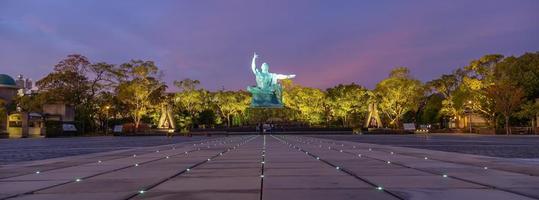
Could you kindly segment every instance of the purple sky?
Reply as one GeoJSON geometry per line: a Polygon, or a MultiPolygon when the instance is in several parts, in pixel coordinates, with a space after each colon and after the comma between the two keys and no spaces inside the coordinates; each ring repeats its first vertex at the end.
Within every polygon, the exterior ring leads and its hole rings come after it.
{"type": "Polygon", "coordinates": [[[528,51],[539,51],[539,0],[456,0],[445,1],[415,0],[338,1],[326,0],[214,0],[151,1],[67,0],[0,0],[0,72],[15,76],[21,73],[35,80],[41,78],[52,70],[52,66],[69,54],[78,53],[89,57],[93,62],[104,61],[117,64],[133,59],[154,60],[164,72],[164,80],[168,82],[185,78],[199,79],[205,87],[212,89],[242,89],[255,82],[250,70],[250,60],[254,50],[260,55],[261,61],[270,63],[270,72],[297,74],[296,82],[306,86],[324,88],[340,83],[356,82],[372,89],[377,82],[386,77],[391,68],[399,66],[408,66],[416,78],[426,81],[465,65],[472,59],[491,53],[500,53],[506,55],[519,55],[528,51]]]}

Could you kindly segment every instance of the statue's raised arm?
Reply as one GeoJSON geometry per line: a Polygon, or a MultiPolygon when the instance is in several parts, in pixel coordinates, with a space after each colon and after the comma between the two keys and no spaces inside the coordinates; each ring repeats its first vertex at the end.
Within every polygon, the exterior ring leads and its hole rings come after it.
{"type": "Polygon", "coordinates": [[[259,56],[255,53],[254,53],[252,61],[252,63],[251,67],[254,74],[258,73],[257,72],[256,65],[256,60],[258,57],[259,56]]]}

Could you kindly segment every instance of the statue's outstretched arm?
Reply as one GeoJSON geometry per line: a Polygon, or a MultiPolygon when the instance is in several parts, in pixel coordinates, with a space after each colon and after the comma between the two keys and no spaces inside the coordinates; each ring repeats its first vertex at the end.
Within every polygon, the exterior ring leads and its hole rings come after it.
{"type": "Polygon", "coordinates": [[[258,73],[257,72],[256,65],[256,60],[258,57],[258,56],[255,52],[252,60],[252,64],[251,67],[254,74],[258,73]]]}
{"type": "Polygon", "coordinates": [[[290,75],[276,74],[276,78],[279,79],[288,79],[293,78],[297,75],[292,74],[290,75]]]}

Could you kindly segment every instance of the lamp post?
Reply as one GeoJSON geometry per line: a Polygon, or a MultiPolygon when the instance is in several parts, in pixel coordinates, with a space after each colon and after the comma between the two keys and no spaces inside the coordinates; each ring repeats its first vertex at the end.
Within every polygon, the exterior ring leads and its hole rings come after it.
{"type": "Polygon", "coordinates": [[[472,133],[472,111],[471,107],[472,101],[468,101],[469,111],[468,110],[469,120],[469,132],[472,133]]]}
{"type": "Polygon", "coordinates": [[[105,123],[105,135],[108,134],[108,124],[109,112],[110,106],[108,105],[106,106],[105,107],[106,116],[105,123]]]}

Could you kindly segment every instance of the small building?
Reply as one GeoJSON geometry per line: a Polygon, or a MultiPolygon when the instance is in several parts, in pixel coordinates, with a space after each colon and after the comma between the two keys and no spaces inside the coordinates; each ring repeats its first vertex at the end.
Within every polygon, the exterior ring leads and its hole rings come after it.
{"type": "Polygon", "coordinates": [[[42,116],[38,113],[17,112],[9,115],[8,117],[7,130],[9,139],[10,138],[36,137],[43,136],[43,120],[42,116]]]}
{"type": "Polygon", "coordinates": [[[18,88],[15,81],[11,76],[4,74],[0,74],[0,116],[0,130],[0,135],[5,137],[7,134],[8,109],[8,104],[9,106],[12,102],[14,97],[16,96],[18,88]]]}
{"type": "Polygon", "coordinates": [[[31,80],[19,75],[17,80],[14,80],[11,76],[4,74],[0,74],[0,101],[2,102],[0,122],[0,136],[12,138],[31,137],[36,137],[43,136],[43,119],[40,113],[35,113],[23,112],[18,109],[15,111],[13,103],[14,98],[18,95],[21,96],[30,94],[32,86],[31,80]],[[12,109],[8,109],[9,106],[12,109]]]}

